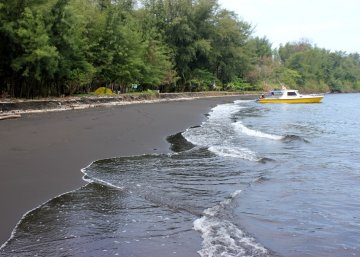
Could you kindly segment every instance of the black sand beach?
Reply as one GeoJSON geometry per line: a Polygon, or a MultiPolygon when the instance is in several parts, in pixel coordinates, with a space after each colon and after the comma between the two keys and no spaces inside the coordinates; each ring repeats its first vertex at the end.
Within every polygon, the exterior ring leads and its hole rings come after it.
{"type": "Polygon", "coordinates": [[[169,145],[166,141],[167,136],[183,131],[192,126],[200,125],[211,108],[219,104],[240,99],[240,96],[208,98],[146,104],[137,104],[109,107],[100,107],[91,109],[33,114],[27,114],[18,119],[0,121],[0,179],[1,183],[0,190],[1,213],[0,218],[0,244],[4,243],[10,236],[13,229],[22,216],[28,211],[58,195],[78,188],[85,184],[80,170],[88,165],[93,161],[111,157],[137,155],[147,153],[164,153],[169,152],[169,145]]]}

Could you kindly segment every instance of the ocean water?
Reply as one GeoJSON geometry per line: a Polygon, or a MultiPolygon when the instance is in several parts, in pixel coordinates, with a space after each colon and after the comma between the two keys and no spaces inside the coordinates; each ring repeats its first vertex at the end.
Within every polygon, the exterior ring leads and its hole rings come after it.
{"type": "Polygon", "coordinates": [[[10,240],[3,245],[0,251],[1,256],[212,256],[360,256],[360,94],[327,95],[321,104],[275,105],[262,105],[252,101],[238,101],[213,107],[204,123],[168,138],[174,153],[122,157],[96,161],[82,170],[84,177],[89,183],[84,187],[57,197],[26,214],[16,227],[10,240]]]}

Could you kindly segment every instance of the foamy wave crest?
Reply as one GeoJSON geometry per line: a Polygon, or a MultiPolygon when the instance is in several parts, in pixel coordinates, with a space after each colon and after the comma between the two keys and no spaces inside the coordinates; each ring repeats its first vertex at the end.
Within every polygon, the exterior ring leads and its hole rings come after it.
{"type": "Polygon", "coordinates": [[[228,220],[221,218],[219,214],[223,212],[226,208],[241,191],[239,190],[232,194],[231,197],[223,201],[217,205],[204,211],[204,216],[194,221],[194,229],[202,234],[203,241],[202,248],[198,253],[203,257],[217,257],[250,256],[268,256],[268,251],[259,244],[255,242],[255,239],[248,236],[235,225],[228,220]]]}
{"type": "Polygon", "coordinates": [[[285,137],[282,136],[270,134],[265,133],[257,130],[253,130],[245,126],[240,122],[236,122],[235,124],[234,122],[235,130],[236,130],[249,136],[264,138],[270,139],[273,140],[281,140],[285,137]]]}
{"type": "Polygon", "coordinates": [[[238,105],[245,103],[250,103],[255,101],[253,100],[235,100],[234,103],[238,105]]]}
{"type": "Polygon", "coordinates": [[[254,152],[246,148],[224,147],[226,146],[211,146],[208,150],[214,153],[219,156],[228,157],[239,158],[251,161],[259,161],[260,159],[254,152]]]}
{"type": "Polygon", "coordinates": [[[218,105],[217,106],[213,108],[209,114],[209,118],[212,119],[223,119],[231,116],[231,114],[233,114],[237,112],[244,107],[241,106],[233,103],[230,104],[226,104],[218,105]]]}
{"type": "Polygon", "coordinates": [[[87,172],[87,170],[95,161],[94,161],[86,167],[81,169],[81,171],[83,174],[83,175],[82,179],[88,183],[96,183],[104,186],[108,186],[108,187],[117,189],[121,190],[125,190],[125,187],[123,187],[117,186],[104,180],[90,176],[87,172]]]}

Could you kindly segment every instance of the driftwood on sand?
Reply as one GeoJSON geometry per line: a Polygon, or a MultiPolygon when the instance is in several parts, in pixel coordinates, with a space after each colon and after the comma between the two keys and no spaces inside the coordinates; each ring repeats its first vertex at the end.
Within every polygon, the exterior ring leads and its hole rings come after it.
{"type": "Polygon", "coordinates": [[[0,120],[11,119],[19,118],[22,116],[19,114],[1,114],[0,112],[0,120]]]}

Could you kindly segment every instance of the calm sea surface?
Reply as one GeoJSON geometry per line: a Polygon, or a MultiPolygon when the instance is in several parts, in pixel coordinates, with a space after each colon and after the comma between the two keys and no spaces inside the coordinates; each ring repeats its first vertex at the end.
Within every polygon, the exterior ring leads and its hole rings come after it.
{"type": "Polygon", "coordinates": [[[238,101],[213,108],[205,123],[168,138],[173,150],[173,154],[132,156],[97,161],[82,170],[89,185],[75,191],[59,196],[25,215],[14,231],[13,236],[0,250],[1,256],[235,256],[360,256],[360,94],[342,94],[338,95],[326,95],[322,104],[278,105],[274,104],[262,105],[252,101],[238,101]]]}

